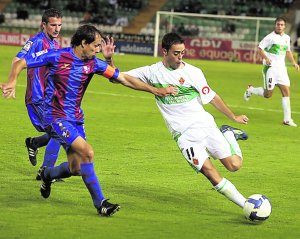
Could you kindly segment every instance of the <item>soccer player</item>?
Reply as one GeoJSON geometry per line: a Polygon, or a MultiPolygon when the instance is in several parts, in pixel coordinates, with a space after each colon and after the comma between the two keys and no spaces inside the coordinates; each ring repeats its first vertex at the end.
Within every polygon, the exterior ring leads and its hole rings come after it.
{"type": "MultiPolygon", "coordinates": [[[[29,39],[13,60],[13,63],[38,52],[40,54],[48,49],[59,49],[60,46],[56,39],[59,35],[62,25],[62,14],[59,10],[51,8],[45,11],[42,16],[41,31],[29,39]]],[[[25,98],[25,102],[29,117],[34,127],[40,132],[45,132],[42,122],[44,94],[45,85],[48,73],[46,67],[28,69],[27,74],[27,86],[25,98]]],[[[25,139],[25,143],[27,148],[30,162],[34,167],[37,163],[36,156],[39,148],[45,146],[46,146],[44,158],[43,166],[53,167],[56,162],[60,148],[60,145],[58,141],[54,139],[50,139],[49,135],[46,133],[37,137],[30,137],[25,139]]],[[[35,179],[40,180],[39,172],[35,179]]]]}
{"type": "Polygon", "coordinates": [[[49,71],[48,80],[45,92],[45,100],[44,123],[47,131],[53,138],[57,139],[66,150],[68,162],[65,162],[55,167],[44,167],[41,173],[42,183],[40,187],[41,195],[45,198],[50,197],[52,179],[65,178],[77,175],[81,176],[92,197],[93,203],[99,215],[104,216],[110,216],[120,209],[120,205],[110,203],[104,196],[101,189],[100,184],[94,170],[94,154],[92,146],[86,142],[86,136],[84,128],[84,120],[83,112],[81,108],[81,102],[86,89],[90,81],[95,73],[110,79],[116,80],[127,87],[152,93],[159,97],[163,97],[169,94],[175,94],[176,90],[172,87],[158,89],[142,82],[139,80],[130,76],[119,72],[119,70],[110,66],[105,62],[95,57],[104,45],[104,42],[100,32],[93,26],[89,25],[83,25],[78,28],[71,40],[71,47],[49,52],[42,54],[36,53],[37,57],[27,57],[13,64],[12,70],[10,73],[8,82],[1,85],[3,96],[8,98],[13,96],[17,78],[22,69],[26,67],[31,68],[46,66],[49,71]]]}
{"type": "Polygon", "coordinates": [[[272,96],[275,85],[279,86],[282,96],[282,105],[284,117],[283,118],[283,124],[288,126],[297,127],[297,124],[293,120],[291,116],[290,95],[290,82],[285,63],[285,55],[288,58],[297,71],[299,71],[299,66],[296,62],[291,51],[290,46],[290,37],[286,34],[284,32],[286,25],[286,21],[283,17],[278,17],[275,21],[275,30],[266,36],[259,44],[258,48],[258,52],[263,59],[263,72],[264,87],[253,87],[252,85],[248,85],[248,87],[244,94],[244,99],[249,102],[251,95],[255,95],[267,98],[269,98],[272,96]]]}
{"type": "Polygon", "coordinates": [[[183,61],[183,57],[185,53],[185,46],[184,41],[177,33],[167,33],[162,40],[162,48],[163,60],[155,64],[134,69],[125,73],[138,78],[149,85],[159,88],[171,85],[178,87],[178,94],[164,97],[156,96],[156,103],[172,135],[184,157],[192,168],[198,172],[201,172],[212,184],[216,190],[241,207],[243,207],[246,199],[239,192],[233,184],[227,179],[222,177],[210,160],[210,156],[220,160],[223,165],[230,171],[236,171],[242,166],[242,153],[236,139],[240,139],[244,140],[248,137],[246,133],[238,129],[225,125],[221,127],[221,132],[216,125],[213,116],[203,109],[203,105],[209,103],[211,104],[230,119],[238,123],[247,124],[248,118],[244,115],[235,115],[215,92],[209,86],[201,70],[183,61]]]}

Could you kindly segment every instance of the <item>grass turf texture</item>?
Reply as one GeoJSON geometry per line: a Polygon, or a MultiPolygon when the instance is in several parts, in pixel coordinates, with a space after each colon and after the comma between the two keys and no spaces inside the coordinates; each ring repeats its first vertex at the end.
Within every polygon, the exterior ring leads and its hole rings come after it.
{"type": "MultiPolygon", "coordinates": [[[[246,114],[250,119],[249,124],[243,126],[233,123],[209,105],[205,108],[214,115],[218,125],[225,124],[243,128],[250,136],[247,142],[239,142],[244,154],[244,166],[236,173],[227,172],[217,160],[214,163],[223,176],[231,180],[246,197],[255,193],[265,194],[270,198],[273,208],[270,219],[260,225],[253,225],[244,219],[242,209],[237,206],[213,190],[211,185],[202,175],[198,175],[188,166],[171,137],[156,106],[152,95],[112,84],[102,77],[94,76],[84,98],[83,104],[88,142],[93,146],[95,153],[95,168],[106,196],[122,206],[121,210],[111,218],[101,218],[97,216],[88,192],[80,177],[74,177],[53,185],[50,198],[46,200],[41,197],[39,191],[39,182],[34,180],[38,167],[42,161],[44,151],[41,149],[38,155],[38,166],[34,167],[28,162],[24,139],[29,136],[38,135],[29,121],[24,104],[25,74],[21,74],[17,87],[17,100],[0,100],[1,147],[0,152],[1,167],[0,222],[0,238],[171,238],[299,238],[299,175],[299,161],[300,149],[299,128],[286,127],[282,125],[281,97],[277,88],[270,100],[252,96],[249,102],[244,102],[242,96],[248,83],[262,85],[260,65],[206,61],[187,61],[202,68],[211,86],[237,114],[246,114]]],[[[156,62],[158,59],[151,57],[127,55],[120,56],[116,55],[115,62],[123,71],[156,62]]],[[[300,124],[299,74],[289,67],[291,82],[291,103],[295,122],[300,124]]],[[[1,82],[6,81],[11,61],[19,48],[1,46],[1,82]]],[[[61,150],[58,163],[65,161],[65,152],[61,150]]]]}

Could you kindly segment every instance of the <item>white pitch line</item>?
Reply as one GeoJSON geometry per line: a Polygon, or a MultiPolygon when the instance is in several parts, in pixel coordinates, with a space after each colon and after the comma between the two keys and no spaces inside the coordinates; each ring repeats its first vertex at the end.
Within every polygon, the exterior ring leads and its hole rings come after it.
{"type": "MultiPolygon", "coordinates": [[[[230,107],[235,108],[239,108],[251,110],[263,111],[274,112],[282,112],[282,110],[271,109],[267,109],[254,107],[249,107],[239,106],[233,105],[229,105],[230,107]]],[[[300,114],[300,112],[292,111],[293,114],[300,114]]]]}
{"type": "MultiPolygon", "coordinates": [[[[86,93],[91,94],[99,95],[116,96],[120,97],[133,98],[146,99],[153,100],[154,97],[141,96],[122,94],[108,93],[95,91],[89,90],[87,90],[86,93]]],[[[263,111],[274,112],[279,113],[277,112],[282,112],[282,110],[272,109],[266,109],[262,108],[241,106],[233,105],[228,104],[229,107],[234,108],[238,108],[250,110],[263,111]]],[[[292,114],[300,114],[300,112],[294,111],[292,111],[292,114]]],[[[27,86],[18,84],[17,86],[24,87],[26,87],[27,86]]]]}

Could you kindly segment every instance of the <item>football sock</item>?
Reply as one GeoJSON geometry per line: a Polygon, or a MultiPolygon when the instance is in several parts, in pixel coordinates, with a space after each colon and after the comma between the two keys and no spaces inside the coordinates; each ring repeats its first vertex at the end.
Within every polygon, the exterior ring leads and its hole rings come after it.
{"type": "Polygon", "coordinates": [[[262,96],[263,98],[264,94],[264,90],[263,87],[252,87],[249,89],[250,93],[251,93],[255,95],[262,96]]]}
{"type": "Polygon", "coordinates": [[[291,112],[290,101],[290,97],[282,97],[282,104],[284,116],[284,121],[290,121],[291,119],[291,112]]]}
{"type": "Polygon", "coordinates": [[[69,168],[69,164],[68,162],[64,162],[58,166],[50,168],[47,167],[44,172],[44,177],[49,180],[65,178],[71,177],[72,175],[69,168]]]}
{"type": "Polygon", "coordinates": [[[46,134],[36,137],[33,138],[32,141],[35,147],[38,148],[42,147],[48,144],[49,140],[50,140],[50,136],[46,133],[46,134]]]}
{"type": "Polygon", "coordinates": [[[103,195],[101,187],[98,179],[95,173],[94,168],[94,164],[92,163],[82,163],[81,166],[81,172],[82,178],[85,184],[89,191],[93,201],[95,207],[98,208],[101,206],[101,202],[105,199],[103,195]]]}
{"type": "Polygon", "coordinates": [[[45,151],[44,160],[42,166],[53,167],[55,164],[58,157],[58,155],[60,148],[60,143],[56,140],[52,138],[51,138],[46,147],[45,151]]]}
{"type": "Polygon", "coordinates": [[[230,200],[239,206],[242,207],[244,206],[246,199],[236,188],[230,181],[225,178],[223,178],[220,183],[215,186],[214,186],[217,191],[222,194],[230,200]]]}
{"type": "Polygon", "coordinates": [[[223,134],[226,139],[230,145],[232,154],[235,154],[242,158],[242,153],[239,145],[236,139],[235,138],[234,133],[232,131],[228,130],[223,133],[223,134]]]}

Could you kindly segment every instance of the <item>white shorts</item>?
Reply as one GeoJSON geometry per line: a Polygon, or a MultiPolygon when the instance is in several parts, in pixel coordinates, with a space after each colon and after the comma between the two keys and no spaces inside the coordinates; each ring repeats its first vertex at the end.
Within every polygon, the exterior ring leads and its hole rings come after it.
{"type": "Polygon", "coordinates": [[[264,88],[265,89],[269,90],[273,90],[276,84],[284,85],[286,86],[290,86],[290,82],[287,71],[286,67],[280,67],[264,66],[263,70],[264,88]]]}
{"type": "Polygon", "coordinates": [[[207,128],[189,129],[182,134],[178,139],[177,143],[183,155],[192,168],[199,172],[204,164],[205,160],[211,156],[216,159],[220,159],[228,157],[232,155],[231,149],[230,145],[223,135],[217,127],[211,127],[207,128]],[[198,140],[192,137],[193,135],[197,134],[197,131],[202,131],[206,136],[198,140]]]}

